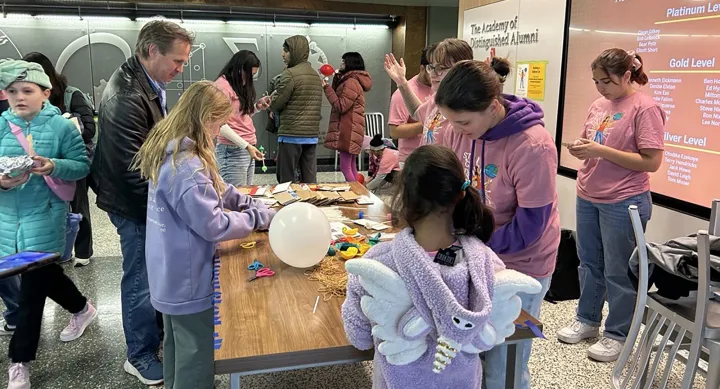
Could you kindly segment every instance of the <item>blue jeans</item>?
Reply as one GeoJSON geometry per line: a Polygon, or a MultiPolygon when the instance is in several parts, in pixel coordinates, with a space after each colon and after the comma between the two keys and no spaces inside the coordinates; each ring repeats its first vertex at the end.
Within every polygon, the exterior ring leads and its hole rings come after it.
{"type": "MultiPolygon", "coordinates": [[[[496,346],[484,354],[485,360],[483,373],[484,375],[484,388],[489,389],[504,389],[506,385],[507,346],[496,346]]],[[[539,319],[542,302],[550,286],[551,277],[536,278],[542,284],[542,289],[540,293],[532,295],[521,293],[518,294],[522,302],[522,309],[526,311],[532,316],[539,319]]],[[[521,389],[530,389],[530,374],[528,364],[531,352],[532,340],[518,342],[517,349],[517,353],[522,353],[522,371],[521,389]]]]}
{"type": "Polygon", "coordinates": [[[237,146],[221,144],[218,144],[215,149],[216,157],[218,164],[218,169],[223,180],[228,184],[236,186],[241,186],[252,185],[255,167],[255,161],[250,155],[247,149],[243,149],[237,146]]]}
{"type": "Polygon", "coordinates": [[[112,214],[108,214],[120,237],[121,249],[123,257],[123,275],[121,283],[121,298],[123,327],[127,348],[127,359],[141,371],[145,370],[150,363],[156,363],[156,353],[160,346],[160,337],[156,312],[151,303],[145,255],[145,248],[146,226],[112,214]]]}
{"type": "Polygon", "coordinates": [[[11,326],[16,326],[18,321],[20,294],[20,276],[13,276],[1,279],[0,280],[0,296],[7,309],[3,312],[3,316],[7,324],[11,326]]]}
{"type": "Polygon", "coordinates": [[[650,191],[616,203],[608,204],[591,202],[578,197],[576,205],[577,231],[577,249],[580,260],[579,274],[581,291],[577,312],[577,320],[586,324],[599,327],[602,320],[602,310],[606,296],[609,304],[609,313],[605,323],[604,337],[622,342],[626,339],[634,312],[636,292],[628,275],[629,260],[636,246],[635,238],[628,210],[629,205],[637,205],[644,229],[651,216],[652,207],[650,191]]]}

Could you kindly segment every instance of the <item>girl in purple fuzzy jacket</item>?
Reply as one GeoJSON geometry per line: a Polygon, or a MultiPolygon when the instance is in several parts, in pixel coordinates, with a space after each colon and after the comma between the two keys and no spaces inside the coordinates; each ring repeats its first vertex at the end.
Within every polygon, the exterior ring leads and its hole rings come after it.
{"type": "Polygon", "coordinates": [[[347,337],[354,346],[363,350],[375,348],[373,389],[416,388],[481,388],[482,368],[478,354],[503,341],[519,311],[519,301],[513,292],[506,296],[512,312],[503,318],[495,317],[492,309],[497,278],[495,271],[503,271],[504,265],[485,244],[493,233],[494,223],[492,213],[482,202],[478,193],[466,179],[461,163],[451,149],[430,144],[419,148],[409,156],[402,171],[393,208],[408,227],[397,235],[394,241],[377,245],[361,259],[350,260],[345,264],[349,274],[346,300],[342,308],[343,319],[347,337]]]}

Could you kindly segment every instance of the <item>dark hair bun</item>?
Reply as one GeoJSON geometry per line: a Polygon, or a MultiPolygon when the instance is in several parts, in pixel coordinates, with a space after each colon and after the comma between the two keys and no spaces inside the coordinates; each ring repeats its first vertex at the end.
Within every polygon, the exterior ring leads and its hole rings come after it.
{"type": "Polygon", "coordinates": [[[370,142],[370,146],[373,147],[378,147],[384,144],[383,143],[383,142],[381,134],[375,134],[373,138],[370,142]]]}
{"type": "Polygon", "coordinates": [[[511,65],[508,60],[504,58],[494,57],[491,62],[491,66],[500,77],[502,81],[510,74],[511,69],[511,65]]]}

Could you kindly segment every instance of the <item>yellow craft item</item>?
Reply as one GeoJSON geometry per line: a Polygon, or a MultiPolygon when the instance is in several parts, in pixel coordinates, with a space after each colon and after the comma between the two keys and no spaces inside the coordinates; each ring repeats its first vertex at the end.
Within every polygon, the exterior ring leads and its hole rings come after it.
{"type": "Polygon", "coordinates": [[[360,247],[360,254],[361,256],[365,254],[371,247],[369,244],[361,244],[360,247]]]}
{"type": "Polygon", "coordinates": [[[350,247],[346,250],[340,252],[342,257],[347,260],[352,259],[359,254],[359,250],[355,247],[350,247]]]}
{"type": "Polygon", "coordinates": [[[347,236],[354,236],[358,234],[358,228],[352,229],[346,227],[343,227],[343,233],[347,236]]]}
{"type": "Polygon", "coordinates": [[[254,241],[250,241],[252,242],[248,242],[240,244],[241,247],[245,249],[251,249],[255,247],[256,246],[256,242],[254,241]]]}

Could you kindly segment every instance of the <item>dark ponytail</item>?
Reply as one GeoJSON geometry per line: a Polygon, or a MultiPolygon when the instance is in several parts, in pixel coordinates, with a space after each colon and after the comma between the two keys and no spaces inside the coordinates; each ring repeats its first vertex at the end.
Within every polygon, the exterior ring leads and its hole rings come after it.
{"type": "Polygon", "coordinates": [[[494,229],[494,219],[491,210],[483,204],[476,189],[468,187],[461,163],[453,151],[443,146],[427,145],[416,149],[408,158],[402,171],[393,201],[393,225],[399,227],[402,222],[411,227],[420,220],[434,212],[445,211],[452,212],[453,224],[457,234],[473,235],[485,242],[489,241],[494,229]]]}
{"type": "Polygon", "coordinates": [[[461,201],[456,205],[453,215],[453,221],[455,228],[464,230],[466,235],[474,235],[485,243],[488,242],[494,230],[494,218],[491,210],[483,204],[479,193],[474,187],[469,187],[461,201]]]}
{"type": "Polygon", "coordinates": [[[634,52],[628,52],[619,48],[612,48],[604,51],[594,60],[591,66],[591,70],[602,69],[608,76],[613,75],[619,78],[623,77],[625,73],[629,71],[631,75],[630,81],[642,86],[648,84],[648,77],[644,69],[644,65],[641,56],[634,52]]]}

